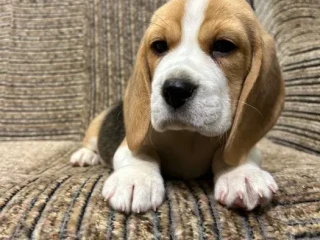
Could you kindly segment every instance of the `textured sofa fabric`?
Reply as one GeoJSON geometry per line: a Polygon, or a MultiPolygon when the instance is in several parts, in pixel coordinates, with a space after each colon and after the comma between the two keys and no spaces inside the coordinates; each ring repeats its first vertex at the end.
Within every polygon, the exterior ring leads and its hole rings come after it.
{"type": "Polygon", "coordinates": [[[110,172],[108,168],[97,167],[83,168],[72,168],[67,160],[70,155],[80,144],[68,141],[55,142],[51,141],[38,143],[30,142],[0,143],[0,166],[1,172],[0,183],[0,239],[14,238],[19,239],[62,239],[66,238],[73,239],[79,238],[88,239],[176,239],[297,239],[304,236],[319,236],[320,196],[319,174],[315,169],[320,169],[320,158],[272,143],[266,139],[258,145],[265,157],[264,167],[272,173],[279,184],[280,190],[269,207],[256,210],[251,213],[228,210],[214,201],[212,197],[212,184],[211,180],[189,181],[170,181],[166,183],[167,193],[165,202],[156,213],[151,211],[145,214],[127,216],[116,212],[107,207],[101,196],[101,191],[104,181],[110,172]],[[47,163],[43,157],[48,153],[47,163]]]}
{"type": "Polygon", "coordinates": [[[286,98],[284,110],[275,128],[270,132],[269,137],[276,142],[311,153],[320,154],[320,139],[319,135],[320,131],[320,94],[320,46],[320,2],[312,0],[301,0],[293,1],[285,0],[269,1],[257,0],[253,2],[258,16],[268,32],[275,37],[277,45],[277,52],[282,69],[283,76],[286,84],[286,98]]]}
{"type": "Polygon", "coordinates": [[[320,2],[316,0],[284,0],[252,1],[258,16],[267,29],[276,39],[278,54],[286,84],[287,94],[284,112],[273,130],[269,133],[268,138],[280,145],[265,139],[258,145],[265,158],[263,167],[272,173],[279,185],[280,189],[270,206],[249,213],[241,211],[230,211],[212,200],[212,182],[208,180],[182,182],[178,181],[166,181],[167,194],[165,202],[158,211],[139,215],[123,215],[108,208],[101,195],[103,183],[110,173],[110,167],[72,168],[68,162],[70,155],[80,146],[79,142],[90,120],[100,111],[121,98],[141,38],[153,11],[167,1],[163,0],[63,0],[0,0],[0,199],[0,239],[80,239],[215,239],[316,239],[320,237],[320,156],[320,125],[319,88],[320,2]]]}
{"type": "Polygon", "coordinates": [[[0,0],[0,89],[2,94],[0,100],[0,140],[80,140],[92,118],[108,106],[121,99],[125,85],[130,73],[139,44],[153,12],[165,2],[165,0],[143,0],[139,1],[123,0],[56,0],[50,1],[34,0],[0,0]]]}

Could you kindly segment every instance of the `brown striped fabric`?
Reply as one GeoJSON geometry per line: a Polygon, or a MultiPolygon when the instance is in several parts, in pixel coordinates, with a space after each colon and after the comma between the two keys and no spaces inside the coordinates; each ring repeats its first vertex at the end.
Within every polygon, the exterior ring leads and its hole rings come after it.
{"type": "Polygon", "coordinates": [[[266,160],[263,167],[272,173],[279,185],[280,189],[271,204],[264,208],[249,212],[227,209],[213,200],[212,185],[211,180],[187,181],[166,181],[166,200],[156,213],[151,211],[147,213],[126,215],[114,211],[108,207],[101,194],[103,183],[110,173],[110,169],[99,166],[83,168],[72,168],[68,163],[69,156],[79,145],[73,142],[61,141],[51,141],[41,142],[36,145],[32,142],[0,143],[0,239],[165,239],[274,239],[278,240],[287,239],[320,239],[320,179],[319,170],[314,170],[320,168],[320,158],[275,144],[267,140],[263,140],[259,145],[266,160]],[[45,151],[51,156],[50,161],[44,163],[43,158],[45,151]],[[8,161],[17,167],[11,169],[4,160],[8,161]],[[30,154],[30,148],[34,148],[34,152],[30,154]],[[15,153],[15,149],[19,149],[19,153],[15,153]],[[30,166],[32,159],[34,163],[30,166]]]}
{"type": "Polygon", "coordinates": [[[124,87],[129,76],[141,38],[153,12],[166,1],[162,0],[142,0],[138,1],[124,0],[67,0],[63,1],[23,0],[0,0],[0,140],[80,140],[91,119],[98,113],[111,104],[121,99],[124,87]]]}
{"type": "Polygon", "coordinates": [[[254,5],[258,16],[267,30],[274,36],[277,46],[277,51],[286,85],[286,97],[284,110],[277,124],[269,135],[270,139],[282,144],[304,151],[317,154],[320,154],[320,1],[316,0],[275,0],[269,1],[255,0],[254,5]]]}
{"type": "MultiPolygon", "coordinates": [[[[126,80],[130,74],[140,40],[154,10],[163,4],[166,0],[21,0],[0,0],[0,239],[226,239],[320,239],[320,181],[319,177],[320,157],[312,155],[273,143],[265,139],[259,145],[265,157],[264,168],[272,173],[281,188],[268,207],[256,210],[251,213],[229,210],[213,201],[212,182],[208,180],[194,181],[166,181],[166,200],[159,210],[137,215],[125,215],[111,210],[102,199],[101,192],[104,181],[111,172],[110,168],[95,167],[73,168],[68,164],[69,157],[79,146],[80,140],[89,122],[98,112],[121,98],[126,80]]],[[[312,153],[320,154],[320,127],[319,88],[320,2],[316,0],[251,0],[259,18],[276,40],[279,58],[286,82],[287,94],[284,111],[278,123],[268,136],[272,141],[312,153]]]]}
{"type": "Polygon", "coordinates": [[[89,81],[86,64],[87,48],[85,42],[87,33],[85,15],[86,17],[86,2],[82,0],[62,1],[16,1],[0,0],[0,89],[1,93],[0,100],[0,140],[49,139],[79,139],[79,131],[84,128],[86,116],[88,115],[88,105],[85,100],[89,95],[89,81]]]}

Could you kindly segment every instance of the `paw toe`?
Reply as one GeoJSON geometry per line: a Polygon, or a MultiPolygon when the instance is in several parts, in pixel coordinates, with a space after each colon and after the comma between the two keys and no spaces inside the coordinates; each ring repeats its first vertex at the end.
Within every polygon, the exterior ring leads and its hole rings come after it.
{"type": "Polygon", "coordinates": [[[153,184],[152,189],[151,202],[152,206],[151,206],[155,212],[157,208],[161,205],[164,200],[165,196],[165,189],[163,183],[159,183],[161,184],[153,184]]]}
{"type": "Polygon", "coordinates": [[[133,187],[127,187],[123,189],[119,189],[122,187],[120,186],[118,186],[118,190],[117,188],[114,193],[109,199],[109,203],[112,208],[118,211],[129,213],[131,209],[132,188],[133,187]]]}
{"type": "Polygon", "coordinates": [[[72,155],[70,159],[71,164],[74,166],[86,166],[95,165],[99,164],[100,160],[100,158],[96,153],[89,149],[86,148],[82,148],[80,149],[74,153],[72,155]]]}
{"type": "Polygon", "coordinates": [[[161,204],[164,198],[165,192],[163,181],[160,174],[157,172],[145,173],[141,173],[141,168],[131,167],[126,167],[121,169],[114,172],[106,181],[104,185],[102,193],[106,200],[108,200],[111,207],[116,210],[128,213],[130,212],[138,213],[145,212],[151,209],[157,209],[161,204]]]}
{"type": "Polygon", "coordinates": [[[253,169],[251,168],[239,168],[226,173],[220,176],[215,185],[215,199],[224,205],[229,207],[242,208],[249,210],[251,210],[258,206],[263,206],[270,202],[272,198],[274,192],[276,192],[278,188],[274,180],[270,174],[258,168],[253,169]]]}

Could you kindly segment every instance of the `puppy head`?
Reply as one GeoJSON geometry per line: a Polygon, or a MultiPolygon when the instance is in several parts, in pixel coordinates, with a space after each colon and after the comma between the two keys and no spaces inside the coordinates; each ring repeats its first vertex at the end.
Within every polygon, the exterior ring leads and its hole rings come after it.
{"type": "Polygon", "coordinates": [[[168,130],[184,130],[195,131],[210,137],[227,135],[227,139],[224,145],[224,153],[225,161],[230,164],[236,164],[244,158],[254,144],[271,128],[278,116],[282,106],[283,98],[283,85],[278,63],[275,54],[273,41],[262,29],[250,7],[244,0],[235,1],[229,0],[171,0],[154,14],[149,27],[142,41],[133,74],[129,81],[124,101],[126,133],[129,148],[134,151],[140,147],[144,140],[151,122],[152,127],[157,131],[162,132],[168,130]]]}

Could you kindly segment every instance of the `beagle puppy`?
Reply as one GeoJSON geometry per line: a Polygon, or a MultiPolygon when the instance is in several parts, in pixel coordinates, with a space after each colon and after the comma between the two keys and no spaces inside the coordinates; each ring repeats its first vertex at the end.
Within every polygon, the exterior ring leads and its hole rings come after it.
{"type": "Polygon", "coordinates": [[[164,200],[165,191],[163,175],[182,179],[195,179],[211,171],[214,179],[214,196],[217,201],[229,207],[239,207],[251,210],[258,206],[268,203],[278,188],[272,176],[260,168],[261,156],[255,145],[276,122],[282,109],[284,100],[284,85],[272,38],[263,30],[249,4],[244,0],[171,0],[155,12],[142,40],[133,71],[127,86],[122,105],[114,106],[97,116],[90,125],[83,142],[83,147],[72,155],[71,162],[75,165],[93,165],[111,158],[114,171],[106,181],[102,193],[104,197],[115,210],[140,213],[152,209],[156,210],[164,200]],[[108,148],[113,141],[119,146],[108,148]]]}

